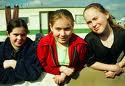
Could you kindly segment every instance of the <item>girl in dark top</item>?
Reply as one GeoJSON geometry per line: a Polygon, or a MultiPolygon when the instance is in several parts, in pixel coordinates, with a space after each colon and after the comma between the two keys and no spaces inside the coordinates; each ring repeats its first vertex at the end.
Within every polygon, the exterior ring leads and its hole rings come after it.
{"type": "Polygon", "coordinates": [[[96,3],[93,3],[85,7],[84,13],[84,17],[88,26],[92,31],[86,35],[85,39],[88,43],[90,46],[90,50],[88,54],[88,61],[87,59],[88,66],[90,66],[95,69],[99,70],[104,71],[106,77],[113,78],[117,75],[121,73],[122,72],[122,68],[125,64],[125,30],[121,27],[117,25],[113,22],[112,17],[106,9],[100,4],[96,3]]]}
{"type": "Polygon", "coordinates": [[[11,20],[7,26],[7,32],[8,36],[5,41],[5,42],[0,45],[0,84],[13,84],[17,82],[24,81],[32,81],[37,80],[41,73],[41,67],[39,66],[39,62],[36,57],[35,52],[35,48],[34,43],[31,39],[27,37],[28,31],[29,33],[27,25],[24,21],[25,20],[19,19],[13,19],[15,20],[11,20]]]}

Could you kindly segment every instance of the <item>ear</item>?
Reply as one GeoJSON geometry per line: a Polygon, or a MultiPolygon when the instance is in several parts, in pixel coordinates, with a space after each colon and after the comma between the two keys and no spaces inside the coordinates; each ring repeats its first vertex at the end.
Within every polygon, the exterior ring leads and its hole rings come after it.
{"type": "Polygon", "coordinates": [[[6,30],[6,35],[9,36],[8,30],[7,32],[6,30]]]}
{"type": "Polygon", "coordinates": [[[49,24],[50,30],[53,31],[52,24],[49,24]]]}
{"type": "Polygon", "coordinates": [[[107,19],[109,19],[109,15],[110,17],[109,13],[107,13],[105,14],[107,19]]]}

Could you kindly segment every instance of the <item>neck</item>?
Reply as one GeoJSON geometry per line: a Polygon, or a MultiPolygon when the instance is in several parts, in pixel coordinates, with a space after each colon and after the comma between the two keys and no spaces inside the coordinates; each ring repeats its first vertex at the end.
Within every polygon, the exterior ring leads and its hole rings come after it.
{"type": "Polygon", "coordinates": [[[104,41],[107,40],[111,33],[113,32],[111,27],[110,26],[109,24],[102,34],[99,35],[100,39],[104,41]]]}
{"type": "Polygon", "coordinates": [[[67,47],[68,45],[68,43],[62,44],[57,41],[58,46],[63,46],[67,47]]]}
{"type": "Polygon", "coordinates": [[[14,46],[12,43],[11,43],[12,46],[15,51],[17,51],[21,48],[19,47],[14,46]]]}

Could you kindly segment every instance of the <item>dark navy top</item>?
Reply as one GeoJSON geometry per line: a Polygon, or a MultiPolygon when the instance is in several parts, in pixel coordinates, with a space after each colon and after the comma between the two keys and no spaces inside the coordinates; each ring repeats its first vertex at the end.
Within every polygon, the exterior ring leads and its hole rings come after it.
{"type": "Polygon", "coordinates": [[[27,38],[26,42],[21,47],[18,52],[14,53],[14,51],[9,38],[7,38],[4,43],[0,44],[0,83],[3,84],[10,84],[15,83],[21,81],[26,81],[24,80],[32,81],[38,79],[41,73],[41,68],[38,60],[36,56],[36,52],[35,54],[36,50],[33,42],[31,39],[27,38]],[[5,60],[12,60],[10,59],[15,59],[17,62],[15,69],[11,68],[12,67],[4,69],[3,66],[4,59],[5,60]]]}

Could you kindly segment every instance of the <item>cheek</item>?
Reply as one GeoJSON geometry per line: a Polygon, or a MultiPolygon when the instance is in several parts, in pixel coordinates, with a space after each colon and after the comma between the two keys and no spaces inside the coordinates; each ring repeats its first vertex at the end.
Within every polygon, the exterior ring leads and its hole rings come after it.
{"type": "Polygon", "coordinates": [[[16,42],[16,39],[14,38],[10,38],[10,42],[13,44],[17,43],[16,42]]]}
{"type": "Polygon", "coordinates": [[[10,40],[16,40],[16,37],[15,37],[11,35],[9,36],[10,40]]]}
{"type": "Polygon", "coordinates": [[[89,29],[93,30],[91,29],[94,27],[90,24],[88,25],[89,29]]]}
{"type": "Polygon", "coordinates": [[[104,15],[104,17],[100,18],[98,22],[102,22],[100,23],[105,24],[107,23],[107,19],[104,15]]]}
{"type": "Polygon", "coordinates": [[[101,23],[103,28],[106,28],[107,24],[107,20],[102,20],[102,22],[101,23]]]}
{"type": "Polygon", "coordinates": [[[71,35],[73,31],[68,31],[67,34],[70,35],[71,35]]]}
{"type": "Polygon", "coordinates": [[[25,42],[27,38],[28,37],[24,37],[23,40],[25,42]]]}
{"type": "Polygon", "coordinates": [[[53,31],[53,34],[55,37],[59,35],[59,32],[57,31],[53,31]]]}

